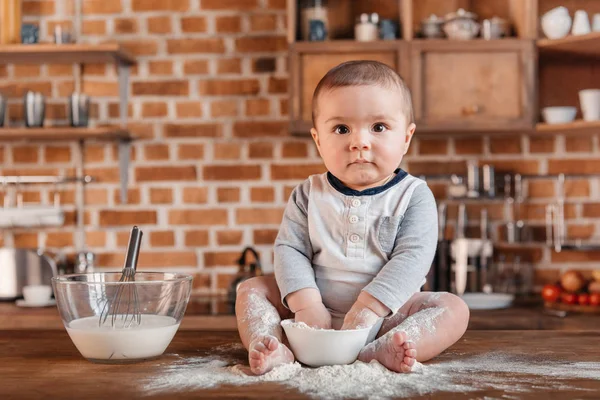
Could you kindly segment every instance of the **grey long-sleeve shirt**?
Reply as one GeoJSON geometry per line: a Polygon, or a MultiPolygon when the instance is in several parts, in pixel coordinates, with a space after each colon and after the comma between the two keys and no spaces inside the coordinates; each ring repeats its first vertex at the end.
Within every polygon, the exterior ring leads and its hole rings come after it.
{"type": "Polygon", "coordinates": [[[423,285],[435,253],[437,238],[437,216],[435,199],[425,182],[398,169],[394,178],[385,185],[358,192],[346,187],[330,173],[312,176],[295,188],[289,199],[275,244],[275,273],[283,304],[287,307],[285,297],[289,294],[304,288],[317,288],[321,293],[325,305],[335,317],[342,317],[350,308],[363,289],[395,312],[423,285]]]}

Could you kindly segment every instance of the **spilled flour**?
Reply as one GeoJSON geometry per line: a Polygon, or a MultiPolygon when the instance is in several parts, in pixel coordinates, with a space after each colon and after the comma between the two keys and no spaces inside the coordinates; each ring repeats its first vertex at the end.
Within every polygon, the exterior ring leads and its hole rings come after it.
{"type": "Polygon", "coordinates": [[[577,389],[564,380],[574,378],[600,380],[600,362],[561,362],[540,357],[528,357],[511,354],[495,353],[465,358],[458,356],[453,359],[416,365],[411,374],[399,374],[391,372],[377,362],[365,363],[358,361],[350,365],[330,366],[315,368],[304,367],[297,363],[282,365],[262,376],[251,376],[247,366],[239,364],[240,358],[232,359],[231,350],[242,351],[241,345],[213,348],[210,353],[217,355],[204,357],[182,358],[166,362],[158,374],[144,382],[143,387],[147,394],[187,392],[224,385],[248,385],[264,382],[277,382],[314,398],[332,399],[351,398],[388,399],[433,394],[437,392],[469,392],[492,389],[506,391],[505,397],[518,396],[541,387],[547,390],[577,389]]]}

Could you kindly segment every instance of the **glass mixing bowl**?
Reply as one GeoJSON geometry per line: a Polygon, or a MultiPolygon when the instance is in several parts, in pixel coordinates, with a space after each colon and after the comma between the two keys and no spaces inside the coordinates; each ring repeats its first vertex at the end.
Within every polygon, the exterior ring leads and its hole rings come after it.
{"type": "Polygon", "coordinates": [[[93,362],[110,363],[133,362],[161,356],[174,336],[184,315],[189,299],[192,287],[192,276],[188,274],[149,272],[136,272],[134,281],[120,282],[121,272],[61,275],[51,279],[59,311],[66,329],[71,339],[83,357],[93,362]]]}

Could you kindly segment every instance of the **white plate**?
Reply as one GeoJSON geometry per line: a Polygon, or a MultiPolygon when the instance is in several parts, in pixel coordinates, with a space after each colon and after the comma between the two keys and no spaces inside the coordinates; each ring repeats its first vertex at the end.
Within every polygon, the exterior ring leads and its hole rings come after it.
{"type": "Polygon", "coordinates": [[[508,308],[514,299],[514,295],[510,294],[496,293],[489,294],[483,293],[465,293],[462,298],[471,310],[486,310],[508,308]]]}
{"type": "Polygon", "coordinates": [[[40,304],[34,304],[28,303],[23,299],[21,299],[16,301],[16,305],[20,307],[32,307],[30,308],[37,307],[45,307],[52,306],[56,305],[56,300],[54,299],[49,299],[46,303],[40,304]]]}

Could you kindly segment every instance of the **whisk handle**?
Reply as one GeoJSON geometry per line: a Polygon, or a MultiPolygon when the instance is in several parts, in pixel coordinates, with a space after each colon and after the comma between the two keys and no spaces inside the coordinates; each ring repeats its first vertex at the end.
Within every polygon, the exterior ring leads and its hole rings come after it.
{"type": "Polygon", "coordinates": [[[142,231],[136,226],[134,226],[131,231],[127,251],[125,263],[124,268],[131,268],[135,271],[137,265],[142,236],[142,231]]]}

